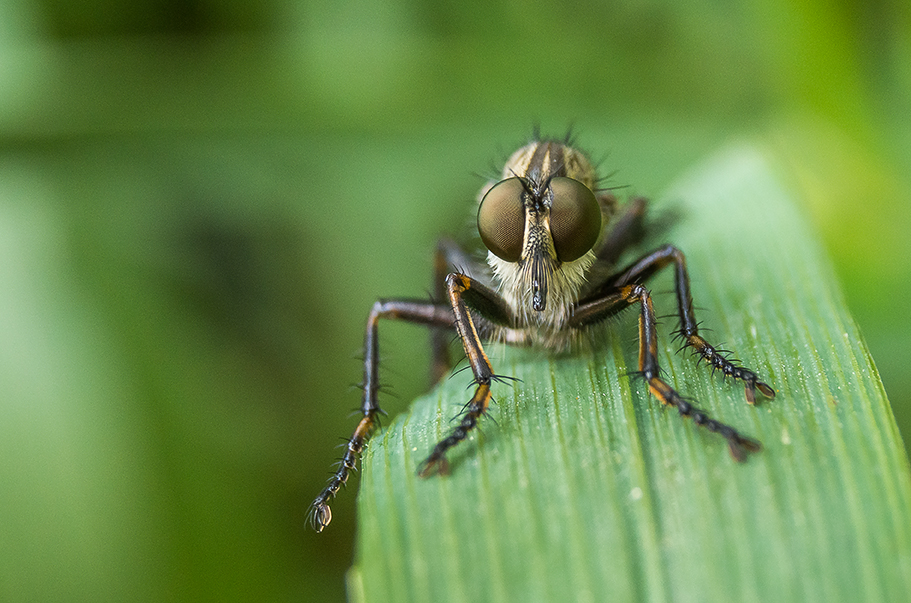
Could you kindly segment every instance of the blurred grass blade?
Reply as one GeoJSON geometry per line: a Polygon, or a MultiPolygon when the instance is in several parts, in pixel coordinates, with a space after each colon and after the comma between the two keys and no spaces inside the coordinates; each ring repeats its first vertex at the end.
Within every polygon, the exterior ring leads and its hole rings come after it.
{"type": "MultiPolygon", "coordinates": [[[[378,434],[363,461],[356,564],[348,576],[352,601],[826,601],[900,601],[911,593],[911,484],[908,461],[878,375],[861,336],[848,313],[830,267],[782,179],[757,148],[729,148],[677,183],[666,197],[682,204],[683,216],[670,238],[687,253],[698,316],[712,341],[729,349],[776,388],[779,397],[750,408],[741,388],[674,350],[672,318],[663,321],[660,358],[669,381],[716,417],[763,441],[765,449],[741,466],[730,460],[724,441],[650,399],[644,385],[624,375],[635,368],[635,312],[627,313],[584,350],[561,356],[494,346],[488,349],[496,371],[523,380],[513,385],[495,384],[493,420],[452,453],[452,475],[419,480],[414,471],[467,399],[465,373],[449,380],[378,434]]],[[[660,315],[674,312],[669,273],[651,282],[660,315]]]]}

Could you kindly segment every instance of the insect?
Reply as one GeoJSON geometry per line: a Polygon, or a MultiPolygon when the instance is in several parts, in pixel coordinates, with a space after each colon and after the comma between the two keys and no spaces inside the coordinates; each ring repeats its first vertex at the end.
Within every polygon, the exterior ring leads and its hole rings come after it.
{"type": "Polygon", "coordinates": [[[771,399],[776,393],[752,371],[732,361],[701,337],[694,313],[685,255],[673,245],[663,245],[620,269],[613,270],[623,251],[641,238],[648,201],[636,197],[620,208],[611,192],[598,190],[594,164],[567,139],[537,139],[519,149],[508,158],[499,180],[487,183],[478,195],[477,228],[487,251],[487,267],[480,266],[453,242],[442,239],[435,254],[436,281],[433,301],[410,299],[381,299],[374,304],[366,324],[362,415],[334,475],[310,507],[310,522],[319,533],[331,522],[330,500],[336,495],[354,469],[382,411],[378,404],[378,352],[377,327],[381,318],[424,324],[432,329],[433,371],[438,379],[448,370],[448,341],[453,329],[457,332],[474,377],[474,392],[453,430],[433,448],[417,470],[422,477],[448,472],[447,451],[467,438],[491,403],[491,382],[498,379],[481,344],[486,340],[558,350],[568,349],[591,327],[631,306],[638,307],[639,340],[638,371],[653,396],[726,440],[732,457],[739,462],[762,447],[759,442],[714,419],[682,396],[663,379],[658,365],[656,319],[650,294],[643,283],[662,268],[673,266],[679,324],[678,337],[711,367],[743,383],[747,402],[754,404],[756,391],[771,399]]]}

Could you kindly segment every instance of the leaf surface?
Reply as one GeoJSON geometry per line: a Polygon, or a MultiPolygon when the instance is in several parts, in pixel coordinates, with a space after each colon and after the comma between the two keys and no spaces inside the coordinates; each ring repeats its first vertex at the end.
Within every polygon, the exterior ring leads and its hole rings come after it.
{"type": "Polygon", "coordinates": [[[730,350],[776,389],[777,397],[749,407],[739,384],[724,380],[677,350],[670,270],[650,281],[659,314],[668,315],[659,326],[659,359],[669,382],[714,417],[761,441],[765,449],[741,465],[730,458],[724,441],[650,398],[644,383],[626,375],[636,370],[635,311],[624,313],[579,350],[561,355],[494,345],[487,348],[496,372],[521,379],[513,385],[495,383],[491,419],[450,454],[451,475],[419,480],[414,471],[470,396],[465,372],[446,381],[376,435],[365,457],[358,505],[359,525],[356,562],[349,574],[349,595],[353,601],[821,601],[898,601],[911,592],[911,482],[907,458],[875,366],[846,307],[830,266],[784,179],[759,148],[745,145],[727,148],[677,181],[663,197],[682,213],[668,238],[686,252],[698,317],[708,341],[730,350]]]}

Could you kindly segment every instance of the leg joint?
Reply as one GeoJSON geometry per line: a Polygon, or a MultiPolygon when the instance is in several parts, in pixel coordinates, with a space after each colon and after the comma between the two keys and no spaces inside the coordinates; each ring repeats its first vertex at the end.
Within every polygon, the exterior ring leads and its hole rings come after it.
{"type": "Polygon", "coordinates": [[[451,272],[446,277],[446,282],[448,290],[451,291],[455,290],[464,291],[470,288],[470,280],[464,275],[457,272],[451,272]]]}

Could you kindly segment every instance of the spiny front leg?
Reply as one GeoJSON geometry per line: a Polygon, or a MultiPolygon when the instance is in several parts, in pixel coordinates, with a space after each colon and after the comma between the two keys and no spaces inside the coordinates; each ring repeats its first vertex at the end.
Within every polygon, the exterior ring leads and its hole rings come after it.
{"type": "Polygon", "coordinates": [[[639,322],[639,368],[642,375],[647,381],[650,392],[665,404],[675,407],[682,416],[692,417],[695,423],[724,437],[727,441],[731,455],[737,462],[744,462],[748,453],[761,450],[761,444],[757,441],[741,434],[734,428],[709,417],[706,412],[695,407],[661,378],[657,357],[657,336],[655,315],[649,292],[641,285],[628,285],[621,290],[621,294],[628,303],[639,303],[641,307],[639,322]]]}
{"type": "Polygon", "coordinates": [[[380,300],[375,303],[368,319],[365,338],[364,373],[363,390],[364,394],[361,410],[363,415],[347,445],[336,471],[329,481],[327,485],[310,506],[309,519],[312,526],[317,532],[321,532],[331,521],[332,515],[328,502],[335,497],[355,469],[368,440],[378,422],[378,417],[382,412],[376,399],[380,388],[378,371],[379,361],[377,326],[380,318],[391,318],[430,326],[436,328],[452,328],[452,311],[448,305],[431,303],[415,300],[380,300]]]}
{"type": "Polygon", "coordinates": [[[438,443],[430,454],[421,464],[418,472],[421,477],[426,477],[435,473],[447,473],[448,465],[445,455],[448,450],[467,438],[470,431],[475,428],[479,419],[488,409],[491,399],[490,385],[494,376],[490,362],[483,349],[479,335],[465,300],[470,299],[474,308],[479,308],[485,318],[499,324],[509,324],[512,320],[511,313],[504,301],[491,290],[465,275],[458,273],[450,273],[446,279],[448,297],[452,306],[456,328],[475,378],[476,389],[473,396],[466,406],[465,411],[457,427],[445,438],[438,443]]]}
{"type": "Polygon", "coordinates": [[[681,415],[693,418],[696,424],[721,435],[727,440],[731,454],[736,461],[745,461],[747,453],[761,450],[760,442],[741,434],[735,429],[708,416],[706,412],[694,406],[661,378],[657,355],[657,334],[655,313],[649,291],[642,284],[628,284],[615,289],[606,286],[597,297],[592,297],[575,307],[569,326],[577,329],[586,328],[607,318],[634,304],[640,304],[639,329],[639,372],[646,381],[650,392],[664,404],[675,407],[681,415]]]}
{"type": "Polygon", "coordinates": [[[418,474],[422,477],[427,477],[435,473],[448,474],[449,466],[445,455],[448,450],[467,438],[469,431],[476,427],[478,420],[486,411],[489,406],[491,397],[489,380],[487,383],[479,383],[473,396],[465,408],[464,415],[456,428],[445,438],[438,443],[428,457],[419,466],[418,474]]]}
{"type": "Polygon", "coordinates": [[[698,325],[694,316],[688,273],[684,254],[674,246],[666,245],[644,256],[632,264],[617,278],[613,281],[616,286],[642,282],[660,269],[673,262],[675,267],[675,286],[680,324],[677,336],[683,339],[684,347],[689,347],[715,370],[741,381],[744,385],[746,398],[749,404],[755,404],[755,390],[770,398],[775,398],[775,392],[770,386],[760,380],[756,373],[730,360],[717,348],[711,345],[699,335],[698,325]]]}
{"type": "MultiPolygon", "coordinates": [[[[448,304],[448,287],[446,281],[447,275],[454,270],[470,273],[474,266],[475,260],[452,240],[445,238],[438,240],[434,257],[433,298],[435,302],[448,304]]],[[[436,385],[451,369],[449,349],[452,338],[452,330],[450,324],[448,328],[431,328],[431,363],[430,386],[436,385]]]]}

